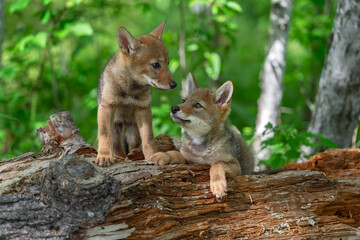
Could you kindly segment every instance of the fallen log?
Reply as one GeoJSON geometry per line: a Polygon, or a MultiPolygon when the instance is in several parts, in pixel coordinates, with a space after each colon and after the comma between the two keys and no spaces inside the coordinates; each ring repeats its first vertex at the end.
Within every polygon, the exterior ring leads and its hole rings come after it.
{"type": "MultiPolygon", "coordinates": [[[[218,201],[212,194],[209,188],[209,166],[201,165],[180,165],[156,166],[144,160],[138,160],[141,153],[134,151],[126,159],[137,159],[137,161],[125,160],[106,168],[95,167],[91,162],[95,160],[96,151],[84,142],[77,144],[79,137],[73,136],[79,134],[75,124],[60,123],[64,126],[71,126],[48,134],[48,139],[53,138],[57,141],[47,141],[54,146],[45,148],[52,151],[42,151],[40,155],[29,154],[9,161],[0,162],[0,239],[117,239],[341,239],[357,239],[360,234],[360,180],[359,171],[360,149],[328,150],[311,158],[307,164],[284,166],[285,171],[274,175],[255,175],[241,176],[228,181],[229,187],[228,196],[218,201]],[[98,175],[100,179],[89,184],[90,179],[96,179],[98,175]],[[61,138],[52,136],[53,133],[60,134],[61,138]]],[[[170,138],[162,135],[157,141],[158,147],[165,146],[162,150],[174,147],[170,138]]],[[[61,121],[68,121],[69,115],[61,121]]]]}

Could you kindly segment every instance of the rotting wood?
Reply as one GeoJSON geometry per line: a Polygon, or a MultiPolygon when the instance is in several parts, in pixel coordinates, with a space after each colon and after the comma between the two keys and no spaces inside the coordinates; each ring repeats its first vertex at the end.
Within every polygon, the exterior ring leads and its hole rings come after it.
{"type": "MultiPolygon", "coordinates": [[[[355,239],[360,235],[360,177],[357,173],[359,169],[360,149],[355,149],[327,150],[329,151],[314,156],[307,165],[287,165],[284,169],[304,169],[300,171],[286,171],[273,175],[258,175],[242,176],[228,180],[229,188],[228,194],[224,199],[216,201],[209,188],[209,166],[201,165],[179,165],[157,166],[145,161],[120,161],[112,166],[99,169],[116,180],[122,197],[113,203],[104,221],[96,224],[85,221],[80,222],[69,220],[61,225],[70,231],[78,230],[71,235],[73,239],[180,239],[332,239],[336,238],[355,239]],[[340,166],[336,159],[340,161],[340,166]]],[[[38,201],[42,191],[39,187],[50,163],[59,158],[60,154],[50,159],[48,155],[33,157],[31,153],[28,157],[0,163],[0,238],[11,239],[21,235],[26,240],[26,231],[38,230],[55,239],[65,239],[59,228],[53,224],[59,215],[66,213],[66,207],[61,207],[57,211],[51,212],[49,206],[38,201]],[[21,220],[17,228],[7,226],[9,216],[13,217],[12,221],[21,220]],[[46,221],[34,221],[36,214],[43,216],[46,221]],[[26,222],[32,222],[25,229],[20,226],[26,222]]],[[[171,138],[162,136],[158,144],[173,148],[171,138]]],[[[94,161],[96,155],[87,153],[83,155],[90,161],[94,161]]],[[[68,145],[74,149],[75,144],[69,141],[68,145]]]]}
{"type": "Polygon", "coordinates": [[[360,149],[353,149],[349,148],[347,149],[329,149],[323,152],[317,154],[313,156],[307,161],[302,163],[288,164],[284,166],[284,170],[305,170],[320,171],[325,173],[330,176],[332,175],[335,177],[360,177],[360,149]]]}
{"type": "MultiPolygon", "coordinates": [[[[150,166],[163,173],[144,179],[139,177],[137,181],[132,181],[122,185],[122,198],[113,205],[104,223],[95,227],[105,227],[101,232],[102,237],[112,237],[117,234],[125,235],[130,232],[128,239],[228,239],[243,238],[252,239],[256,238],[297,239],[322,238],[326,239],[339,237],[348,238],[356,238],[360,224],[360,178],[329,178],[324,173],[312,171],[287,171],[274,175],[260,175],[242,176],[230,181],[228,195],[222,200],[218,202],[211,193],[209,189],[209,167],[201,165],[172,165],[163,167],[150,166]],[[121,223],[121,229],[115,226],[121,223]]],[[[126,181],[134,172],[134,163],[122,163],[117,166],[112,166],[105,171],[111,172],[114,178],[119,181],[126,181]]],[[[77,232],[78,236],[85,236],[90,239],[95,239],[101,235],[93,228],[77,232]]]]}

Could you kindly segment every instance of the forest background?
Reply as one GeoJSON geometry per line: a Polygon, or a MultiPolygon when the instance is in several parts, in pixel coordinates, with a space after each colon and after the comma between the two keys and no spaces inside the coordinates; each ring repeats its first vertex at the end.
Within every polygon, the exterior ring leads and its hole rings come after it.
{"type": "MultiPolygon", "coordinates": [[[[2,66],[0,73],[0,159],[6,159],[29,151],[38,152],[42,147],[36,135],[36,129],[45,125],[50,115],[60,111],[70,111],[85,140],[92,145],[96,141],[97,131],[97,104],[96,100],[98,79],[107,62],[118,50],[116,35],[117,29],[122,26],[135,36],[147,34],[164,20],[168,21],[162,38],[168,48],[170,60],[169,67],[179,86],[172,91],[164,92],[154,89],[152,103],[154,135],[164,134],[180,137],[180,127],[172,121],[169,115],[170,107],[180,103],[181,80],[191,71],[202,87],[216,88],[227,80],[232,80],[235,88],[229,122],[239,128],[250,144],[253,138],[257,111],[257,102],[260,95],[260,75],[267,50],[270,24],[269,17],[271,4],[269,0],[248,1],[244,0],[233,1],[223,0],[157,0],[151,1],[91,0],[7,0],[5,10],[5,35],[2,45],[2,66]],[[186,62],[181,62],[179,52],[183,45],[186,62]]],[[[296,0],[293,4],[287,45],[286,66],[283,84],[283,97],[280,109],[280,128],[275,142],[268,142],[271,153],[293,155],[292,151],[299,152],[305,136],[301,134],[307,130],[313,108],[318,85],[336,10],[336,0],[296,0]],[[291,150],[291,145],[297,148],[291,150]]],[[[274,168],[295,160],[298,155],[294,154],[291,161],[287,157],[275,164],[266,164],[274,168]]],[[[359,133],[356,142],[359,147],[359,133]]]]}

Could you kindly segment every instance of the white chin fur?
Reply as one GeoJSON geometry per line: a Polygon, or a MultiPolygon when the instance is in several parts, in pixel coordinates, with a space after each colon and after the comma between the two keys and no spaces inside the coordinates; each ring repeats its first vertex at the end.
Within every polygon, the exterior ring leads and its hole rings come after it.
{"type": "Polygon", "coordinates": [[[203,142],[204,138],[204,136],[210,132],[211,128],[206,122],[198,118],[191,116],[189,116],[188,119],[190,120],[190,124],[184,126],[184,129],[189,136],[190,136],[195,144],[199,144],[203,142]]]}
{"type": "Polygon", "coordinates": [[[171,89],[170,86],[163,85],[158,83],[156,80],[152,79],[146,75],[144,73],[143,76],[145,78],[149,85],[150,85],[158,89],[163,90],[169,90],[171,89]]]}
{"type": "Polygon", "coordinates": [[[190,122],[187,122],[190,120],[186,119],[186,116],[180,112],[177,113],[173,114],[174,113],[170,113],[170,115],[174,122],[179,123],[177,124],[183,125],[190,122]]]}

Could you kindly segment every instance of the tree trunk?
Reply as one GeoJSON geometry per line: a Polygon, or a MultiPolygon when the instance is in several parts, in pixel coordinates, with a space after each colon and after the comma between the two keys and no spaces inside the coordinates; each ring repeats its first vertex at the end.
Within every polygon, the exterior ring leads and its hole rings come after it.
{"type": "MultiPolygon", "coordinates": [[[[43,150],[41,156],[25,155],[0,163],[0,239],[120,239],[256,239],[314,239],[355,238],[359,235],[360,219],[360,149],[333,150],[314,156],[308,163],[288,165],[283,169],[288,170],[274,175],[250,175],[228,180],[228,195],[220,201],[215,198],[209,188],[209,165],[179,165],[157,166],[144,161],[123,161],[106,168],[97,168],[90,162],[95,160],[96,155],[90,146],[86,151],[82,143],[78,144],[79,137],[77,128],[70,122],[55,125],[68,126],[61,129],[66,133],[60,135],[68,138],[58,138],[59,132],[51,131],[61,147],[54,148],[55,142],[50,143],[54,146],[44,148],[58,149],[60,153],[55,155],[51,151],[47,157],[43,150]],[[64,155],[70,149],[78,154],[64,155]],[[296,169],[310,169],[316,171],[292,171],[296,169]],[[83,150],[76,151],[76,146],[83,150]]],[[[164,150],[175,149],[169,136],[157,137],[157,146],[164,150]]],[[[69,121],[67,114],[62,113],[51,118],[69,121]]],[[[140,156],[133,152],[128,159],[135,159],[140,156]]]]}
{"type": "Polygon", "coordinates": [[[258,111],[256,125],[256,131],[255,133],[256,139],[253,145],[258,161],[267,156],[268,152],[266,151],[261,151],[261,142],[271,137],[272,134],[262,135],[267,124],[270,123],[274,126],[277,125],[280,117],[279,109],[283,93],[282,86],[285,67],[285,57],[288,34],[288,28],[290,19],[292,4],[292,0],[272,0],[272,6],[270,14],[271,27],[269,31],[270,35],[269,42],[269,50],[266,57],[261,75],[261,94],[258,103],[258,111]]]}
{"type": "Polygon", "coordinates": [[[360,106],[360,15],[360,5],[358,1],[352,0],[339,0],[332,33],[332,41],[323,68],[319,84],[319,89],[317,94],[315,107],[308,130],[314,133],[320,133],[334,142],[339,148],[350,147],[352,144],[352,139],[354,132],[359,120],[360,106]]]}

